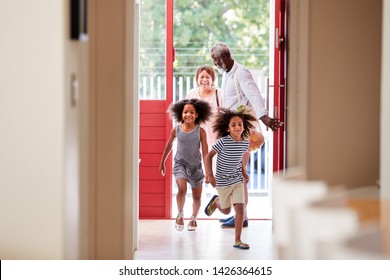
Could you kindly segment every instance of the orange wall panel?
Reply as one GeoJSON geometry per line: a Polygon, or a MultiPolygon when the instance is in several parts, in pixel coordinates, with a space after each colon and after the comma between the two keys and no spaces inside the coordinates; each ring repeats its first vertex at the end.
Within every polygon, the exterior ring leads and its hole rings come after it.
{"type": "Polygon", "coordinates": [[[163,114],[141,114],[140,121],[140,126],[143,127],[164,127],[165,125],[165,115],[163,114]]]}
{"type": "Polygon", "coordinates": [[[139,210],[140,219],[141,218],[164,218],[165,216],[165,208],[163,207],[143,207],[141,206],[139,210]]]}
{"type": "MultiPolygon", "coordinates": [[[[160,174],[159,165],[170,129],[165,126],[172,124],[167,113],[167,104],[166,100],[140,100],[140,159],[141,159],[139,172],[140,200],[140,204],[139,212],[140,218],[170,218],[171,193],[170,188],[171,175],[169,170],[165,178],[160,174]]],[[[168,161],[167,167],[170,170],[171,166],[168,161]]]]}
{"type": "Polygon", "coordinates": [[[159,171],[158,167],[140,167],[140,176],[141,180],[159,180],[159,179],[163,178],[159,171]]]}
{"type": "Polygon", "coordinates": [[[164,147],[165,147],[165,139],[163,140],[145,140],[141,141],[140,146],[140,154],[151,153],[156,153],[160,155],[160,157],[162,156],[164,147]]]}
{"type": "Polygon", "coordinates": [[[141,114],[145,113],[150,114],[160,113],[164,113],[167,111],[168,107],[165,100],[141,100],[140,103],[140,110],[141,114]]]}
{"type": "Polygon", "coordinates": [[[165,198],[164,194],[140,194],[140,196],[139,205],[145,207],[165,207],[165,198]]]}
{"type": "Polygon", "coordinates": [[[140,193],[145,194],[151,193],[154,194],[164,194],[165,192],[165,178],[161,177],[163,179],[159,180],[142,180],[140,183],[140,193]]]}
{"type": "Polygon", "coordinates": [[[140,140],[165,140],[165,127],[141,127],[140,130],[140,140]]]}
{"type": "Polygon", "coordinates": [[[154,154],[148,154],[144,153],[146,154],[140,154],[141,161],[140,166],[141,167],[159,167],[160,160],[161,160],[162,153],[154,154]]]}

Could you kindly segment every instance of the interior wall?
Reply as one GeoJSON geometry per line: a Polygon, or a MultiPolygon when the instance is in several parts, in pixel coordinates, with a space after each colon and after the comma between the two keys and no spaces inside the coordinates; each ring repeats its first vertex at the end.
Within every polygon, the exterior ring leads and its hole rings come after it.
{"type": "Polygon", "coordinates": [[[288,111],[286,116],[288,121],[287,142],[287,167],[288,171],[294,168],[299,168],[302,178],[307,178],[307,152],[308,115],[308,71],[309,32],[310,28],[309,23],[309,0],[286,0],[288,16],[288,25],[287,34],[288,38],[286,46],[287,52],[287,70],[288,74],[287,79],[287,93],[288,111]]]}
{"type": "Polygon", "coordinates": [[[289,143],[288,150],[289,166],[299,166],[303,167],[306,178],[310,180],[324,180],[330,185],[343,185],[349,187],[357,187],[375,184],[379,178],[379,125],[381,42],[381,0],[347,0],[343,1],[333,0],[289,0],[292,7],[290,27],[291,34],[289,44],[290,56],[298,54],[289,61],[289,115],[292,111],[289,121],[289,143]],[[291,132],[293,126],[297,131],[291,132]]]}
{"type": "Polygon", "coordinates": [[[0,53],[0,171],[0,259],[65,259],[64,237],[65,223],[64,211],[65,148],[65,59],[65,20],[64,6],[68,1],[43,0],[39,1],[19,0],[21,1],[0,1],[0,32],[1,36],[0,53]]]}
{"type": "Polygon", "coordinates": [[[131,77],[138,71],[134,66],[133,59],[137,58],[134,23],[135,1],[89,1],[91,11],[89,32],[93,43],[91,49],[87,42],[69,40],[69,1],[59,1],[43,0],[38,2],[26,1],[0,2],[0,32],[2,39],[0,46],[0,145],[0,192],[0,259],[131,259],[137,239],[135,223],[137,214],[138,152],[138,133],[137,100],[133,95],[138,86],[131,77]],[[78,83],[72,85],[72,75],[78,83]],[[72,89],[76,93],[72,99],[72,89]]]}
{"type": "Polygon", "coordinates": [[[125,168],[126,172],[125,189],[125,205],[124,212],[125,234],[124,247],[125,251],[124,256],[127,259],[133,259],[134,251],[138,249],[139,239],[138,231],[139,209],[139,145],[140,109],[138,91],[139,93],[139,23],[140,11],[139,0],[126,0],[126,23],[126,51],[125,59],[126,71],[126,101],[125,110],[126,118],[125,122],[126,140],[126,155],[125,168]]]}
{"type": "Polygon", "coordinates": [[[79,194],[79,201],[80,205],[79,214],[79,247],[78,247],[80,259],[89,259],[90,253],[90,248],[94,243],[88,244],[91,242],[89,233],[91,226],[90,222],[91,210],[91,205],[89,193],[90,193],[90,184],[89,171],[90,166],[89,155],[89,146],[90,136],[89,131],[91,119],[90,120],[89,88],[89,41],[80,41],[78,44],[78,52],[77,52],[79,59],[78,69],[79,87],[78,108],[79,112],[78,129],[79,149],[79,176],[78,178],[80,187],[79,194]]]}
{"type": "Polygon", "coordinates": [[[390,94],[389,96],[390,88],[390,5],[389,1],[383,1],[383,21],[382,28],[383,26],[382,53],[382,60],[381,103],[381,120],[380,124],[381,134],[381,141],[380,148],[381,152],[380,161],[380,186],[381,198],[384,200],[390,200],[390,149],[388,143],[390,143],[390,124],[389,126],[390,118],[390,94]]]}
{"type": "Polygon", "coordinates": [[[90,194],[92,211],[91,232],[92,247],[91,258],[96,259],[124,259],[132,257],[133,245],[133,220],[138,218],[133,216],[132,205],[134,188],[132,175],[134,164],[138,164],[138,154],[134,155],[137,138],[132,138],[138,127],[131,127],[137,121],[133,119],[134,100],[132,78],[126,75],[133,73],[132,64],[133,52],[131,28],[128,24],[134,12],[134,1],[124,0],[118,1],[100,0],[91,2],[91,20],[90,49],[91,117],[92,115],[90,145],[91,156],[90,167],[91,173],[90,180],[91,190],[90,194]]]}
{"type": "Polygon", "coordinates": [[[89,206],[89,180],[88,176],[89,164],[89,98],[88,94],[89,90],[89,44],[86,36],[77,40],[75,39],[69,39],[70,29],[70,8],[69,1],[64,1],[64,9],[66,22],[64,35],[66,39],[65,50],[66,55],[65,66],[65,89],[66,93],[65,100],[66,120],[65,143],[65,222],[65,259],[89,259],[89,242],[88,244],[90,227],[89,220],[90,211],[89,206]]]}

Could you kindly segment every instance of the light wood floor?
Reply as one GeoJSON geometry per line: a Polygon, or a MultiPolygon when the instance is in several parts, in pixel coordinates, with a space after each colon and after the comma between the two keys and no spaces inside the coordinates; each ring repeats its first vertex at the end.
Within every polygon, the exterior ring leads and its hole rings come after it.
{"type": "MultiPolygon", "coordinates": [[[[250,219],[272,219],[272,199],[270,196],[264,195],[249,194],[249,202],[247,206],[247,214],[250,219]]],[[[201,207],[197,217],[200,218],[210,218],[204,214],[204,209],[209,202],[211,198],[216,193],[215,191],[210,193],[204,192],[202,193],[201,202],[201,207]]],[[[189,218],[192,213],[192,198],[190,194],[187,194],[186,200],[184,206],[184,217],[189,218]]],[[[176,205],[176,197],[172,196],[172,217],[176,217],[178,212],[176,205]]],[[[234,214],[234,210],[232,209],[230,214],[226,216],[218,211],[213,214],[212,218],[217,218],[230,216],[234,214]]]]}
{"type": "MultiPolygon", "coordinates": [[[[221,223],[215,219],[200,219],[198,222],[198,229],[194,232],[188,232],[186,226],[183,232],[178,232],[174,227],[174,220],[140,220],[139,225],[139,247],[134,256],[134,260],[241,260],[270,260],[274,259],[272,236],[272,220],[250,220],[248,227],[243,229],[242,236],[242,240],[250,245],[250,250],[242,250],[233,248],[234,240],[234,228],[224,229],[220,227],[221,223]]],[[[189,221],[185,220],[185,227],[189,221]]]]}

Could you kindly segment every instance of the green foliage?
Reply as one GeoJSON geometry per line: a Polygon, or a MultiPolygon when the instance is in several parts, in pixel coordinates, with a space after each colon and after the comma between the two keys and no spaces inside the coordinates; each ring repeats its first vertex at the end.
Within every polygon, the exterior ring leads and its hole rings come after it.
{"type": "MultiPolygon", "coordinates": [[[[266,75],[268,71],[269,37],[269,0],[174,0],[174,44],[176,51],[176,60],[174,64],[175,76],[182,75],[194,75],[196,68],[202,64],[212,64],[209,52],[210,47],[217,41],[225,42],[230,46],[234,59],[252,69],[261,69],[266,75]]],[[[165,0],[141,0],[140,32],[141,74],[155,74],[165,75],[165,0]]]]}
{"type": "Polygon", "coordinates": [[[156,74],[160,74],[165,75],[165,44],[166,40],[165,8],[165,0],[141,0],[140,25],[140,56],[141,74],[147,74],[151,75],[156,74]]]}
{"type": "Polygon", "coordinates": [[[227,43],[232,48],[232,55],[236,60],[250,68],[266,68],[268,64],[269,18],[269,0],[226,0],[222,1],[196,0],[175,0],[174,27],[174,44],[177,52],[176,57],[175,70],[181,73],[180,69],[193,69],[189,72],[193,73],[197,66],[201,64],[212,64],[209,54],[209,49],[215,42],[220,41],[227,43]]]}

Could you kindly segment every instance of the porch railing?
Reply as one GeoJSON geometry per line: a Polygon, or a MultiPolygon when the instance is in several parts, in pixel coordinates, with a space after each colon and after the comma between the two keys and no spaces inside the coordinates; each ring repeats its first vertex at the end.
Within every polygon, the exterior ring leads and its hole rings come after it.
{"type": "MultiPolygon", "coordinates": [[[[262,125],[262,131],[265,138],[265,142],[261,149],[251,153],[250,159],[247,168],[249,177],[248,190],[250,194],[268,194],[270,178],[272,167],[272,141],[270,132],[262,125]]],[[[165,76],[158,76],[154,77],[150,76],[141,76],[141,80],[140,99],[149,100],[164,100],[166,91],[165,84],[165,76]]],[[[195,86],[194,76],[182,76],[176,77],[173,78],[173,102],[185,98],[187,92],[195,86]]],[[[257,81],[259,85],[263,85],[262,93],[264,93],[268,90],[266,77],[258,77],[257,81]]],[[[212,187],[207,184],[203,187],[205,192],[211,192],[212,187]]],[[[173,193],[178,192],[175,180],[173,183],[174,188],[173,193]]],[[[218,88],[220,78],[218,76],[215,83],[218,88]]],[[[174,145],[173,152],[173,155],[176,151],[174,145]]]]}

